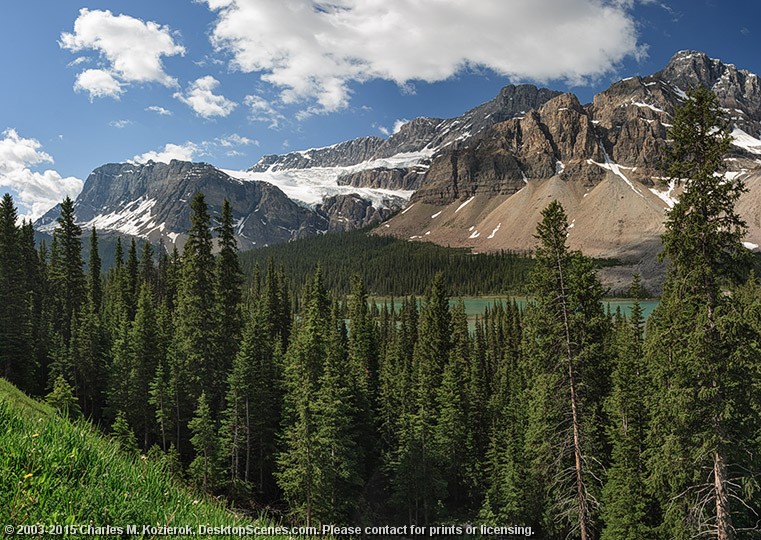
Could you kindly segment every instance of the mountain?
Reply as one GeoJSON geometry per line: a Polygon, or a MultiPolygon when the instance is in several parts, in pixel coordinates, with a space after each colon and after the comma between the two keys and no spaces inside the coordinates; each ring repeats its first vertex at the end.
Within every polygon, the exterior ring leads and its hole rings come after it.
{"type": "Polygon", "coordinates": [[[679,190],[661,184],[667,132],[675,108],[684,102],[686,90],[700,83],[713,89],[733,124],[734,150],[727,163],[731,175],[744,175],[749,191],[738,204],[750,227],[747,246],[755,249],[761,242],[761,224],[757,218],[761,196],[761,117],[759,77],[696,51],[677,52],[664,69],[650,76],[629,78],[618,82],[596,96],[591,104],[582,105],[573,94],[558,95],[525,115],[501,122],[456,148],[450,148],[435,157],[406,209],[379,228],[381,233],[415,240],[419,239],[482,251],[532,249],[535,245],[534,231],[542,209],[554,198],[565,206],[570,222],[569,245],[592,256],[618,258],[626,264],[602,271],[606,282],[619,289],[631,280],[632,272],[643,273],[649,286],[657,290],[664,267],[656,262],[666,209],[673,205],[679,190]]]}
{"type": "MultiPolygon", "coordinates": [[[[231,202],[241,247],[248,248],[276,243],[327,232],[351,230],[379,224],[403,208],[419,184],[433,156],[443,149],[459,143],[501,121],[540,105],[559,93],[529,85],[504,87],[496,98],[457,117],[449,119],[419,118],[409,122],[387,139],[364,137],[323,148],[291,153],[281,156],[264,156],[258,164],[246,171],[222,171],[209,164],[183,162],[135,164],[131,163],[103,165],[91,173],[75,202],[76,215],[81,225],[182,245],[189,225],[189,200],[196,191],[204,192],[212,213],[218,213],[225,198],[231,202]]],[[[52,231],[60,211],[56,206],[34,223],[38,231],[52,231]]]]}
{"type": "MultiPolygon", "coordinates": [[[[620,80],[583,105],[574,95],[527,85],[508,85],[492,100],[451,119],[421,117],[406,123],[388,138],[364,137],[322,148],[265,156],[247,171],[220,170],[206,163],[107,164],[92,172],[76,202],[77,217],[83,224],[180,244],[189,225],[188,199],[197,191],[203,191],[214,213],[226,197],[232,204],[241,247],[255,247],[327,232],[377,225],[376,233],[484,251],[532,249],[535,245],[534,230],[542,209],[553,199],[561,200],[571,220],[570,245],[593,256],[619,258],[625,265],[605,270],[605,280],[618,288],[629,281],[633,270],[643,274],[649,287],[657,288],[664,267],[656,262],[665,210],[672,206],[679,190],[661,183],[667,135],[674,109],[683,103],[688,89],[701,84],[714,90],[733,125],[734,146],[728,174],[745,175],[749,191],[738,204],[750,224],[748,247],[761,243],[761,222],[756,218],[761,200],[761,86],[758,76],[696,51],[680,51],[657,74],[620,80]]],[[[37,222],[38,229],[51,229],[58,212],[55,208],[37,222]]]]}
{"type": "MultiPolygon", "coordinates": [[[[359,227],[378,223],[387,218],[396,207],[376,208],[360,197],[341,194],[327,198],[313,208],[298,204],[273,185],[265,182],[241,181],[206,163],[192,163],[173,160],[168,164],[152,162],[145,164],[106,164],[91,173],[75,203],[75,210],[79,223],[86,228],[94,226],[99,230],[112,231],[156,241],[163,240],[168,246],[174,243],[185,244],[184,232],[190,228],[190,212],[189,201],[195,192],[203,192],[213,215],[219,215],[224,199],[230,200],[236,222],[236,233],[243,248],[267,245],[336,230],[344,230],[349,222],[359,227]]],[[[34,224],[39,231],[52,231],[61,210],[55,206],[34,224]]]]}

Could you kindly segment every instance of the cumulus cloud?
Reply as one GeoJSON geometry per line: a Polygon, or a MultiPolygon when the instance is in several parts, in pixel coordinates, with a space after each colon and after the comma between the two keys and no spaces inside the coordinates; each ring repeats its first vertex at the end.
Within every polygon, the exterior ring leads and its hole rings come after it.
{"type": "Polygon", "coordinates": [[[215,49],[231,54],[231,67],[240,71],[260,74],[262,80],[277,87],[284,103],[307,102],[306,114],[335,111],[347,106],[351,94],[350,83],[378,79],[393,81],[403,88],[409,88],[412,81],[440,82],[464,70],[486,68],[511,79],[537,81],[562,80],[572,84],[582,84],[614,70],[618,62],[629,56],[640,57],[645,50],[638,42],[636,27],[629,3],[605,0],[481,0],[475,3],[462,0],[425,0],[390,2],[347,0],[320,1],[316,0],[204,0],[209,8],[218,14],[211,37],[215,49]]]}
{"type": "Polygon", "coordinates": [[[182,144],[169,143],[159,150],[153,150],[134,156],[130,161],[134,163],[146,163],[150,161],[168,163],[173,159],[184,161],[193,161],[204,156],[212,156],[221,149],[225,150],[225,155],[233,157],[245,154],[235,148],[252,145],[259,146],[259,141],[234,133],[215,138],[215,139],[196,142],[188,141],[182,144]]]}
{"type": "Polygon", "coordinates": [[[154,106],[156,105],[152,106],[149,106],[144,109],[147,111],[154,112],[162,116],[171,116],[173,113],[169,110],[160,106],[154,106]]]}
{"type": "Polygon", "coordinates": [[[118,100],[124,91],[120,82],[108,71],[100,69],[88,69],[77,75],[74,86],[75,92],[83,91],[88,92],[91,100],[98,97],[110,97],[118,100]]]}
{"type": "Polygon", "coordinates": [[[276,129],[280,127],[285,120],[285,116],[274,107],[271,103],[260,96],[252,95],[247,95],[244,99],[244,103],[249,109],[249,117],[252,121],[268,123],[270,129],[276,129]]]}
{"type": "Polygon", "coordinates": [[[237,104],[221,95],[214,94],[214,90],[219,86],[219,82],[213,76],[205,76],[191,83],[184,93],[177,92],[173,96],[193,109],[196,114],[204,118],[210,118],[216,116],[226,117],[233,111],[237,104]]]}
{"type": "Polygon", "coordinates": [[[257,140],[242,136],[236,133],[228,135],[215,139],[215,143],[220,146],[228,148],[235,146],[259,145],[259,141],[257,140]]]}
{"type": "Polygon", "coordinates": [[[122,129],[131,125],[135,123],[134,122],[130,120],[123,119],[121,120],[116,120],[109,122],[109,126],[113,127],[117,129],[122,129]]]}
{"type": "Polygon", "coordinates": [[[134,156],[130,161],[136,163],[146,163],[149,161],[168,163],[174,159],[184,161],[193,161],[202,149],[194,143],[188,141],[183,144],[177,144],[169,143],[165,145],[163,149],[150,151],[134,156]]]}
{"type": "MultiPolygon", "coordinates": [[[[97,97],[118,97],[123,91],[122,87],[132,83],[145,83],[156,82],[168,87],[176,86],[178,82],[164,71],[162,57],[185,54],[185,48],[177,44],[170,29],[151,21],[145,21],[125,15],[114,15],[108,10],[90,10],[82,8],[75,22],[73,33],[63,32],[60,37],[59,46],[72,52],[93,51],[97,53],[103,64],[102,69],[84,71],[77,75],[75,89],[89,92],[91,99],[97,97]]],[[[75,65],[84,61],[78,58],[75,65]]]]}
{"type": "Polygon", "coordinates": [[[20,216],[33,220],[38,218],[48,210],[67,196],[74,197],[82,190],[83,181],[74,177],[62,177],[57,171],[48,169],[41,172],[32,170],[35,166],[45,163],[53,164],[53,158],[42,150],[42,145],[35,139],[21,137],[15,129],[6,129],[0,136],[0,188],[11,190],[20,211],[20,216]]]}

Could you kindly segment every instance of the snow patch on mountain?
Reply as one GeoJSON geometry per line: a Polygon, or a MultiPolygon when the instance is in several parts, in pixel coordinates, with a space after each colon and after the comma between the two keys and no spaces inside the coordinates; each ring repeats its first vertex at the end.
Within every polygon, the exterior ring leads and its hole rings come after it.
{"type": "Polygon", "coordinates": [[[749,152],[754,154],[761,155],[761,140],[758,139],[750,135],[741,129],[735,127],[731,134],[733,139],[732,144],[749,152]]]}

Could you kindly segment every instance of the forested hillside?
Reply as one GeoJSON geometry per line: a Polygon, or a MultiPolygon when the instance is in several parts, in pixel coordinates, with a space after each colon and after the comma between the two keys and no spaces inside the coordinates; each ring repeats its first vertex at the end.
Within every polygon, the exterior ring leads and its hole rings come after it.
{"type": "Polygon", "coordinates": [[[529,253],[498,252],[494,253],[472,253],[468,248],[448,248],[427,242],[412,242],[372,234],[364,230],[338,234],[323,235],[243,252],[240,257],[246,275],[253,275],[255,266],[266,267],[268,259],[272,259],[276,266],[286,268],[290,289],[300,289],[319,265],[322,269],[326,287],[336,294],[348,294],[351,287],[351,277],[356,274],[361,275],[370,294],[400,296],[412,294],[423,294],[437,272],[441,272],[449,292],[454,296],[515,293],[524,291],[532,263],[529,253]]]}
{"type": "Polygon", "coordinates": [[[629,318],[605,313],[594,261],[567,247],[569,222],[557,200],[545,207],[536,234],[539,241],[527,290],[534,299],[523,311],[511,303],[488,310],[470,332],[462,304],[451,307],[444,273],[433,275],[422,302],[408,295],[398,309],[367,303],[367,276],[355,275],[348,295],[325,284],[331,278],[319,267],[304,283],[296,303],[289,276],[270,260],[248,287],[244,283],[229,205],[224,205],[215,230],[202,193],[192,198],[192,226],[182,255],[161,253],[155,265],[151,244],[117,253],[115,266],[102,277],[93,230],[87,275],[81,256],[81,231],[75,223],[71,200],[65,200],[51,245],[35,251],[30,226],[17,226],[13,200],[7,195],[0,204],[0,321],[3,332],[0,348],[4,376],[21,387],[76,411],[145,452],[155,446],[178,459],[184,474],[199,488],[255,510],[271,509],[294,523],[308,525],[520,525],[539,539],[662,540],[759,538],[761,498],[761,282],[747,271],[752,263],[741,242],[746,227],[733,208],[744,187],[739,177],[719,175],[730,134],[712,93],[698,89],[675,115],[669,175],[684,183],[684,194],[669,213],[663,242],[670,267],[663,298],[645,327],[637,305],[629,318]],[[215,234],[220,250],[211,251],[215,234]]]}

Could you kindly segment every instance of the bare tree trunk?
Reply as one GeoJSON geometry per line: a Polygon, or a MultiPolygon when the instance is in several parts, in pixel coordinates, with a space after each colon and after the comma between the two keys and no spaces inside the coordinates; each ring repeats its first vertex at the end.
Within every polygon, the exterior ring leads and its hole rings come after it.
{"type": "Polygon", "coordinates": [[[245,408],[246,422],[246,428],[245,432],[246,436],[246,447],[245,470],[245,482],[248,483],[249,481],[250,468],[251,448],[251,428],[250,411],[249,400],[246,396],[245,408]]]}
{"type": "Polygon", "coordinates": [[[714,453],[714,482],[716,513],[717,535],[717,540],[734,540],[734,535],[729,508],[729,497],[726,488],[726,465],[723,457],[718,451],[714,453]]]}
{"type": "Polygon", "coordinates": [[[580,428],[578,413],[571,333],[568,314],[569,311],[566,300],[563,269],[559,251],[557,257],[557,266],[561,292],[560,296],[564,324],[568,373],[569,379],[572,420],[574,454],[578,509],[579,513],[580,540],[588,540],[590,526],[587,513],[587,505],[583,474],[583,465],[580,428]]]}

